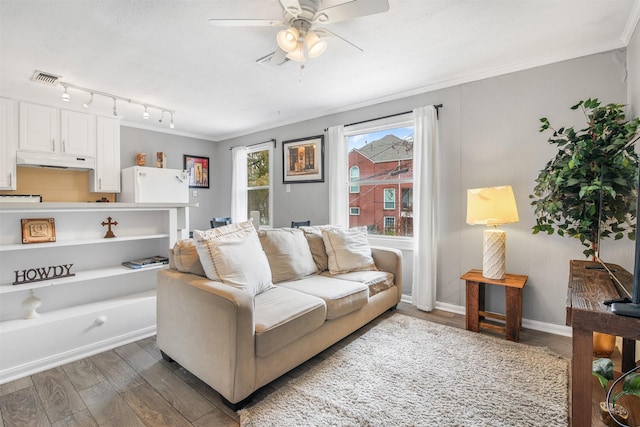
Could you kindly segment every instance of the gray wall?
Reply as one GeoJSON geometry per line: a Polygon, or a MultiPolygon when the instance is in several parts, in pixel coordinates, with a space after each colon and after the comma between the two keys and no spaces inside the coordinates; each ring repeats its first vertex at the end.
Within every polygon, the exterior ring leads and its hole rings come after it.
{"type": "MultiPolygon", "coordinates": [[[[438,302],[458,306],[464,306],[464,286],[458,277],[471,268],[482,268],[482,228],[465,224],[466,192],[468,188],[505,184],[513,185],[520,214],[520,222],[504,226],[508,236],[507,271],[528,275],[529,280],[524,293],[524,318],[559,325],[565,325],[565,301],[569,260],[583,257],[581,244],[576,240],[555,236],[533,236],[530,231],[535,222],[529,199],[538,172],[554,154],[553,148],[546,142],[549,135],[539,133],[539,117],[548,117],[552,124],[584,126],[584,116],[568,108],[581,99],[596,97],[605,102],[627,102],[626,64],[627,54],[625,49],[576,59],[474,82],[299,123],[221,142],[215,162],[215,191],[218,211],[230,211],[231,157],[228,147],[259,142],[273,138],[279,141],[275,153],[274,226],[285,226],[293,219],[309,219],[315,224],[328,223],[328,183],[294,184],[289,194],[282,183],[282,141],[320,134],[328,127],[400,112],[424,105],[443,103],[439,119],[440,142],[439,167],[440,196],[437,201],[439,218],[438,224],[439,254],[437,296],[438,302]]],[[[610,253],[610,259],[631,268],[632,242],[605,242],[601,253],[610,253]]],[[[489,292],[489,309],[504,312],[503,294],[489,292]]],[[[333,148],[326,144],[325,159],[333,148]]]]}
{"type": "MultiPolygon", "coordinates": [[[[121,168],[127,168],[135,165],[136,154],[142,152],[147,154],[147,166],[155,167],[156,152],[164,151],[167,156],[167,167],[173,169],[183,169],[183,155],[186,154],[210,158],[210,169],[216,169],[218,162],[216,161],[217,145],[211,141],[183,136],[130,127],[121,125],[121,168]]],[[[212,184],[212,179],[210,170],[210,188],[190,189],[190,203],[199,203],[199,208],[190,208],[190,229],[209,229],[209,219],[214,216],[220,216],[229,210],[227,206],[221,206],[216,200],[216,186],[212,184]],[[197,196],[193,197],[192,190],[197,190],[197,196]]]]}

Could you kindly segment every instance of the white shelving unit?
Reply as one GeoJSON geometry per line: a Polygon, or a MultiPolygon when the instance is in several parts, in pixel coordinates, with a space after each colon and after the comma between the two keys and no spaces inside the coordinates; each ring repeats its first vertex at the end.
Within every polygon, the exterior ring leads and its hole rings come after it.
{"type": "Polygon", "coordinates": [[[156,255],[165,255],[177,240],[188,237],[188,210],[191,205],[112,203],[0,203],[0,384],[155,334],[156,320],[155,292],[157,271],[165,266],[131,269],[120,265],[124,261],[156,255]],[[54,218],[56,242],[22,244],[21,219],[54,218]],[[23,270],[70,264],[74,275],[14,285],[23,270]],[[21,305],[32,291],[42,302],[36,319],[24,319],[26,311],[21,305]],[[116,238],[104,238],[107,228],[101,225],[109,216],[118,223],[113,229],[116,238]]]}

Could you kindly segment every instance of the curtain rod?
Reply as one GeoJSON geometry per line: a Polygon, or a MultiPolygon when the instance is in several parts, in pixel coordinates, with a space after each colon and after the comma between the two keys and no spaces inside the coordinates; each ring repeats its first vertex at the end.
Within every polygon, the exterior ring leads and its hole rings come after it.
{"type": "MultiPolygon", "coordinates": [[[[344,127],[347,127],[365,123],[378,120],[399,116],[407,114],[412,113],[412,111],[407,111],[399,113],[378,117],[374,118],[356,122],[344,125],[344,127]]],[[[436,113],[438,119],[439,117],[439,108],[443,108],[443,104],[432,105],[436,109],[436,113]]],[[[325,128],[324,131],[326,132],[329,128],[325,128]]]]}
{"type": "Polygon", "coordinates": [[[240,147],[242,146],[246,147],[250,147],[262,144],[269,142],[273,142],[274,146],[275,149],[276,147],[277,140],[274,138],[270,139],[265,141],[259,142],[253,144],[245,145],[230,147],[229,150],[231,150],[234,148],[240,147]]]}

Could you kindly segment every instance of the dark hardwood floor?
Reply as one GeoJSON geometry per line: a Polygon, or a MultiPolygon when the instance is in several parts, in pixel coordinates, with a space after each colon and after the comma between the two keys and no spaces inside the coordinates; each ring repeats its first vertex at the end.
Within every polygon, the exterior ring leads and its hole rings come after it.
{"type": "MultiPolygon", "coordinates": [[[[216,392],[176,363],[168,363],[163,360],[155,343],[155,336],[0,386],[0,427],[19,426],[112,426],[116,427],[141,426],[239,426],[237,414],[224,405],[216,392]]],[[[562,356],[571,357],[571,338],[524,329],[520,335],[520,342],[527,345],[544,346],[562,356]]],[[[259,391],[254,400],[258,401],[286,381],[286,377],[294,377],[364,333],[375,324],[393,313],[387,313],[301,366],[286,374],[284,379],[279,380],[259,391]]],[[[396,312],[460,328],[465,328],[465,320],[463,315],[436,310],[430,313],[421,312],[410,305],[401,303],[396,312]]],[[[499,335],[489,331],[483,333],[499,335]]]]}

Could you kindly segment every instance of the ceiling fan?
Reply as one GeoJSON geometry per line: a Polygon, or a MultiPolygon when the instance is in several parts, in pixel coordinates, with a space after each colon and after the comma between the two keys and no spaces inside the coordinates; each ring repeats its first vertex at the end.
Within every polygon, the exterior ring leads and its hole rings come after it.
{"type": "Polygon", "coordinates": [[[324,38],[334,36],[362,51],[359,47],[322,26],[332,23],[384,12],[390,10],[388,0],[354,0],[338,2],[329,0],[279,0],[282,10],[282,20],[264,19],[209,19],[210,24],[216,26],[239,26],[243,27],[262,26],[288,27],[278,32],[276,39],[278,47],[275,51],[257,60],[260,64],[279,65],[291,60],[304,62],[306,57],[313,58],[320,56],[326,49],[327,44],[324,38]]]}

